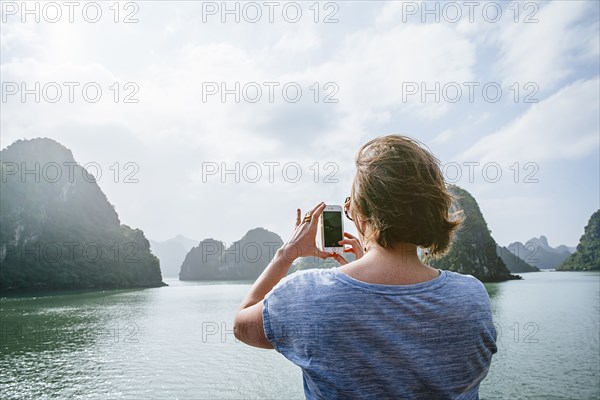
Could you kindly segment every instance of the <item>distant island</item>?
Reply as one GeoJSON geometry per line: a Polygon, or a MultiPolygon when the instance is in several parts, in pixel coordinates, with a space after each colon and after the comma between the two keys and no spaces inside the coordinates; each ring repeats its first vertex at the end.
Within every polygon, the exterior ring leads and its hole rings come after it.
{"type": "Polygon", "coordinates": [[[512,243],[505,248],[515,256],[520,258],[532,266],[541,269],[554,269],[570,256],[573,250],[565,245],[560,245],[555,248],[549,245],[548,239],[543,235],[538,238],[532,238],[525,243],[517,242],[512,243]]]}
{"type": "Polygon", "coordinates": [[[43,290],[128,288],[164,286],[158,260],[150,251],[149,244],[142,231],[122,224],[114,208],[109,202],[92,175],[76,162],[71,151],[52,139],[38,138],[30,140],[18,140],[0,152],[0,159],[2,178],[0,197],[0,292],[43,290]]]}
{"type": "Polygon", "coordinates": [[[223,242],[211,238],[203,240],[196,246],[192,248],[186,256],[179,274],[179,280],[255,280],[267,266],[272,259],[277,249],[283,246],[283,240],[278,235],[263,228],[256,228],[249,231],[239,240],[226,247],[223,242]]]}
{"type": "Polygon", "coordinates": [[[600,270],[600,210],[597,210],[590,218],[578,245],[575,252],[556,268],[557,271],[585,271],[600,270]]]}

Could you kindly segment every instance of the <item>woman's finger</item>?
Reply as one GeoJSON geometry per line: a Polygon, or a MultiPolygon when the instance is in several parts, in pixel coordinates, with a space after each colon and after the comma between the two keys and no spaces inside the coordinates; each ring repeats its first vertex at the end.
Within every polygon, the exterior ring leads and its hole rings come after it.
{"type": "Polygon", "coordinates": [[[345,236],[350,239],[354,239],[358,241],[360,240],[355,236],[347,232],[344,232],[344,236],[345,236]]]}
{"type": "Polygon", "coordinates": [[[361,249],[361,246],[357,239],[344,239],[340,241],[337,243],[343,244],[350,245],[351,247],[347,249],[344,249],[344,252],[351,252],[355,254],[356,255],[358,255],[358,253],[361,249]]]}
{"type": "Polygon", "coordinates": [[[310,211],[311,215],[316,213],[319,208],[326,203],[322,202],[321,202],[319,203],[313,207],[314,208],[310,211]]]}
{"type": "Polygon", "coordinates": [[[318,219],[326,206],[324,202],[321,202],[314,210],[311,214],[311,219],[310,223],[312,228],[316,229],[317,223],[318,223],[318,219]]]}
{"type": "Polygon", "coordinates": [[[359,243],[357,239],[343,239],[339,241],[338,242],[338,243],[344,245],[342,244],[347,244],[353,246],[358,246],[360,247],[359,243]]]}
{"type": "Polygon", "coordinates": [[[337,261],[342,265],[348,264],[348,262],[342,255],[337,253],[333,253],[332,256],[337,261]]]}
{"type": "Polygon", "coordinates": [[[300,225],[301,221],[301,211],[299,207],[297,210],[297,213],[296,222],[295,226],[298,227],[300,225]]]}
{"type": "MultiPolygon", "coordinates": [[[[351,238],[353,239],[343,239],[338,242],[340,244],[344,245],[344,244],[352,246],[350,248],[346,248],[344,249],[344,253],[352,253],[358,258],[356,259],[361,258],[364,254],[364,250],[361,245],[359,240],[355,238],[351,238]]],[[[349,234],[348,235],[345,234],[347,237],[349,234]]]]}
{"type": "Polygon", "coordinates": [[[331,257],[333,253],[331,253],[325,252],[317,248],[315,256],[319,257],[320,258],[325,259],[331,257]]]}

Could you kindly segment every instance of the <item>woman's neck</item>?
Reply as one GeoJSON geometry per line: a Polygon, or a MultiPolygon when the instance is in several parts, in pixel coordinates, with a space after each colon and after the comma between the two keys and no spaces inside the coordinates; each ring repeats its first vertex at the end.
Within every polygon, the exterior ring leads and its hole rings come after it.
{"type": "Polygon", "coordinates": [[[371,283],[394,284],[413,284],[433,279],[438,276],[439,271],[422,263],[418,256],[416,244],[397,244],[392,248],[384,248],[376,244],[366,245],[367,251],[363,257],[356,261],[340,267],[341,271],[359,280],[371,283]]]}
{"type": "Polygon", "coordinates": [[[407,243],[399,243],[389,248],[385,248],[377,244],[369,243],[366,248],[365,258],[368,254],[370,258],[376,258],[381,261],[383,259],[392,261],[394,265],[402,264],[403,265],[416,265],[425,266],[421,262],[419,258],[416,245],[407,243]]]}

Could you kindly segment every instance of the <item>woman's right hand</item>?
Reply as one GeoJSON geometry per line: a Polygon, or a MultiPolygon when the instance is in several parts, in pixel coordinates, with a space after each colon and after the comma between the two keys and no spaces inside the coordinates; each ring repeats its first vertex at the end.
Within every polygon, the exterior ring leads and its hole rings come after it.
{"type": "MultiPolygon", "coordinates": [[[[344,232],[345,238],[339,241],[338,244],[345,245],[350,245],[350,248],[345,248],[344,251],[346,253],[350,252],[354,254],[357,260],[361,258],[364,254],[364,250],[359,238],[358,238],[347,232],[344,232]]],[[[337,253],[333,253],[333,256],[339,263],[343,265],[348,263],[346,259],[342,255],[337,253]]]]}

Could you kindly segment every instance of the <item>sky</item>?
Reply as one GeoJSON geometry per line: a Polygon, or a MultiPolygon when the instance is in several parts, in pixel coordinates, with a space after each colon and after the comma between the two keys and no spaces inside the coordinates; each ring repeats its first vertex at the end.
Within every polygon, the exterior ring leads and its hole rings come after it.
{"type": "Polygon", "coordinates": [[[259,225],[289,239],[293,230],[296,207],[305,212],[320,201],[340,205],[351,189],[356,150],[370,139],[395,132],[418,139],[438,157],[447,181],[465,188],[476,198],[495,240],[502,245],[546,235],[551,246],[577,244],[590,215],[600,207],[600,7],[597,1],[486,2],[335,1],[331,2],[241,2],[159,1],[111,2],[1,2],[0,71],[2,85],[0,140],[2,149],[21,138],[50,137],[67,147],[94,175],[124,224],[143,230],[148,238],[161,241],[180,234],[198,240],[210,237],[231,243],[259,225]]]}

